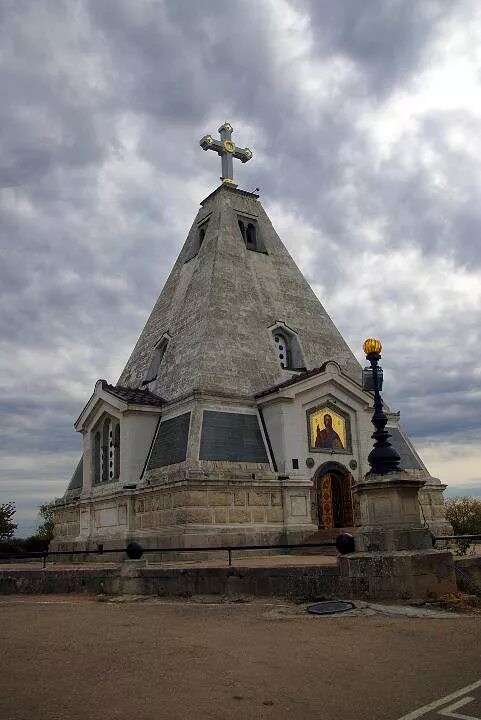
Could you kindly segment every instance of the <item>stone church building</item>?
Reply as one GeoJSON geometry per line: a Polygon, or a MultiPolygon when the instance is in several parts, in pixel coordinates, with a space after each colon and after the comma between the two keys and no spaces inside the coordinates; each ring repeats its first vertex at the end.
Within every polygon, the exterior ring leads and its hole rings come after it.
{"type": "MultiPolygon", "coordinates": [[[[220,129],[220,141],[205,135],[200,146],[216,151],[222,158],[222,184],[203,201],[172,270],[116,385],[98,380],[74,427],[83,436],[83,454],[63,498],[56,503],[54,549],[71,550],[122,547],[134,539],[146,547],[180,547],[299,542],[319,532],[354,527],[358,517],[351,487],[369,471],[367,460],[371,447],[373,395],[362,388],[362,368],[279,238],[256,194],[238,189],[232,177],[232,158],[249,161],[252,151],[236,148],[231,139],[232,127],[226,123],[220,129]]],[[[430,475],[399,422],[399,413],[388,411],[388,426],[403,469],[426,481],[420,495],[422,516],[436,534],[446,530],[442,493],[444,486],[430,475]]]]}

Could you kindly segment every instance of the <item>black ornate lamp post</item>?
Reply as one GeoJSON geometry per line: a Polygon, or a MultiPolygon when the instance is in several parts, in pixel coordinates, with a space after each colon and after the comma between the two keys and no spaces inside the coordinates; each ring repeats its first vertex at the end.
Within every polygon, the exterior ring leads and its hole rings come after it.
{"type": "Polygon", "coordinates": [[[374,446],[368,457],[369,464],[373,473],[380,474],[385,474],[390,472],[394,472],[399,470],[400,457],[389,441],[390,433],[386,430],[387,418],[383,410],[383,404],[380,392],[380,386],[382,381],[380,375],[383,372],[379,366],[380,355],[382,348],[381,342],[377,339],[369,338],[364,342],[363,347],[367,359],[370,363],[372,371],[372,389],[374,393],[374,413],[371,419],[376,431],[371,436],[375,442],[374,446]]]}

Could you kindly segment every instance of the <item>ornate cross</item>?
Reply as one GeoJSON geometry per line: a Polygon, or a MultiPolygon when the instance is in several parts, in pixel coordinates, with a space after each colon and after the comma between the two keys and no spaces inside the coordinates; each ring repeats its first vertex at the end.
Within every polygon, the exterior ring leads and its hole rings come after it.
{"type": "Polygon", "coordinates": [[[240,159],[243,164],[252,158],[253,152],[248,148],[237,148],[231,138],[233,130],[232,126],[227,121],[219,128],[220,140],[215,139],[210,135],[205,135],[200,142],[200,146],[205,150],[214,150],[221,157],[222,165],[222,174],[221,178],[222,182],[237,186],[233,179],[233,158],[240,159]]]}

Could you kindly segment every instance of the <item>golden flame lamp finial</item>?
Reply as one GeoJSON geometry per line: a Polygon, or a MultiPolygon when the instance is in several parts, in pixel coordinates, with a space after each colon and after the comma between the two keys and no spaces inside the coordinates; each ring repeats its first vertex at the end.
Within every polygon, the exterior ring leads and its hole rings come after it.
{"type": "Polygon", "coordinates": [[[363,349],[366,355],[374,353],[380,354],[382,349],[382,345],[380,341],[374,338],[369,338],[364,341],[363,345],[363,349]]]}

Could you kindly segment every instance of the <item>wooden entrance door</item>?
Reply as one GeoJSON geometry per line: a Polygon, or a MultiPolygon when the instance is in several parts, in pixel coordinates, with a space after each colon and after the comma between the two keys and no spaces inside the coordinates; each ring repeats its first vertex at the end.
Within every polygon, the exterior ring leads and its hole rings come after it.
{"type": "Polygon", "coordinates": [[[334,474],[331,474],[331,486],[332,508],[332,517],[333,527],[343,527],[344,523],[344,504],[343,479],[334,474]]]}
{"type": "Polygon", "coordinates": [[[353,513],[351,483],[351,477],[349,474],[343,475],[339,472],[326,472],[319,480],[317,493],[319,526],[330,529],[338,527],[350,527],[353,523],[353,513]]]}

